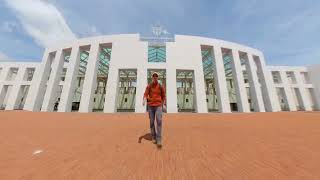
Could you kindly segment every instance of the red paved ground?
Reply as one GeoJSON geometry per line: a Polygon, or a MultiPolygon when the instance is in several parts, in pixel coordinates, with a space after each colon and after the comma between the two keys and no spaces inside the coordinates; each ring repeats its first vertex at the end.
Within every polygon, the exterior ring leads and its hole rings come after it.
{"type": "Polygon", "coordinates": [[[72,113],[39,113],[10,111],[0,113],[0,180],[21,179],[151,179],[264,179],[320,179],[320,113],[299,112],[295,113],[261,113],[239,114],[185,114],[165,115],[164,119],[163,140],[164,146],[162,150],[158,150],[155,145],[144,137],[139,144],[139,137],[149,133],[147,114],[114,114],[116,115],[93,113],[88,114],[72,113]],[[43,150],[39,154],[32,155],[36,150],[43,150]]]}

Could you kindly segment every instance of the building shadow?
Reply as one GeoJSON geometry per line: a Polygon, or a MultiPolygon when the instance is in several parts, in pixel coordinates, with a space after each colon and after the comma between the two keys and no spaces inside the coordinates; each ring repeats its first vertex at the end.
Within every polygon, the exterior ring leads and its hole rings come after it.
{"type": "Polygon", "coordinates": [[[153,140],[152,139],[152,137],[151,133],[148,133],[139,137],[138,143],[141,143],[142,139],[149,141],[153,140]]]}

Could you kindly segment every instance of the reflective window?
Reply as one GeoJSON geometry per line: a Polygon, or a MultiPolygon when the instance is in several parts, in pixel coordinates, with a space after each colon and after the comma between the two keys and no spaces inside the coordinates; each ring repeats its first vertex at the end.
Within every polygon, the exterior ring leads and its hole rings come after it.
{"type": "Polygon", "coordinates": [[[208,112],[217,112],[219,111],[217,95],[215,89],[216,84],[215,81],[215,61],[214,57],[213,48],[212,46],[201,46],[202,61],[204,77],[206,94],[206,100],[207,104],[208,112]]]}
{"type": "Polygon", "coordinates": [[[310,81],[309,74],[306,72],[301,72],[302,79],[304,84],[310,84],[311,82],[310,81]]]}
{"type": "Polygon", "coordinates": [[[286,72],[287,77],[290,84],[296,84],[297,83],[296,78],[294,74],[294,72],[286,72]]]}
{"type": "Polygon", "coordinates": [[[282,83],[280,75],[280,72],[276,71],[272,71],[272,75],[274,83],[277,84],[282,83]]]}
{"type": "Polygon", "coordinates": [[[25,80],[29,81],[32,81],[35,70],[35,68],[27,68],[27,79],[25,80]]]}
{"type": "Polygon", "coordinates": [[[166,47],[164,46],[149,46],[148,49],[148,62],[166,62],[166,47]]]}
{"type": "Polygon", "coordinates": [[[9,73],[6,79],[8,81],[14,81],[17,75],[19,69],[17,68],[10,68],[9,73]]]}

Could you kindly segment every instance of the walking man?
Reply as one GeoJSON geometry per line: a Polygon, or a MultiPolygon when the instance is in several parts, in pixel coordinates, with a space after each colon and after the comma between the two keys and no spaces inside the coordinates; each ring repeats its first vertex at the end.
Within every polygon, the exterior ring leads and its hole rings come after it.
{"type": "Polygon", "coordinates": [[[161,137],[162,138],[161,134],[162,126],[162,116],[163,108],[166,109],[166,94],[165,89],[158,81],[158,74],[159,73],[156,72],[152,73],[152,83],[149,84],[146,88],[143,99],[143,106],[145,106],[147,100],[148,111],[149,115],[151,132],[152,138],[152,142],[156,144],[157,144],[158,149],[162,147],[161,137]],[[155,122],[154,124],[155,119],[157,124],[157,128],[155,128],[155,122]]]}

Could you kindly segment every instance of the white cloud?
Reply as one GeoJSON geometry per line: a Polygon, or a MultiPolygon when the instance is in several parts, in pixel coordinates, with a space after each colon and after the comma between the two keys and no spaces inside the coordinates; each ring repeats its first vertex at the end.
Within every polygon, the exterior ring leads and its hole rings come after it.
{"type": "Polygon", "coordinates": [[[11,61],[13,60],[11,59],[5,54],[1,52],[0,53],[0,62],[11,61]]]}
{"type": "Polygon", "coordinates": [[[55,44],[76,39],[76,37],[67,24],[64,18],[58,9],[52,4],[46,1],[40,0],[5,0],[9,8],[13,10],[20,21],[23,27],[26,31],[35,41],[39,45],[43,47],[49,47],[55,44]]]}

